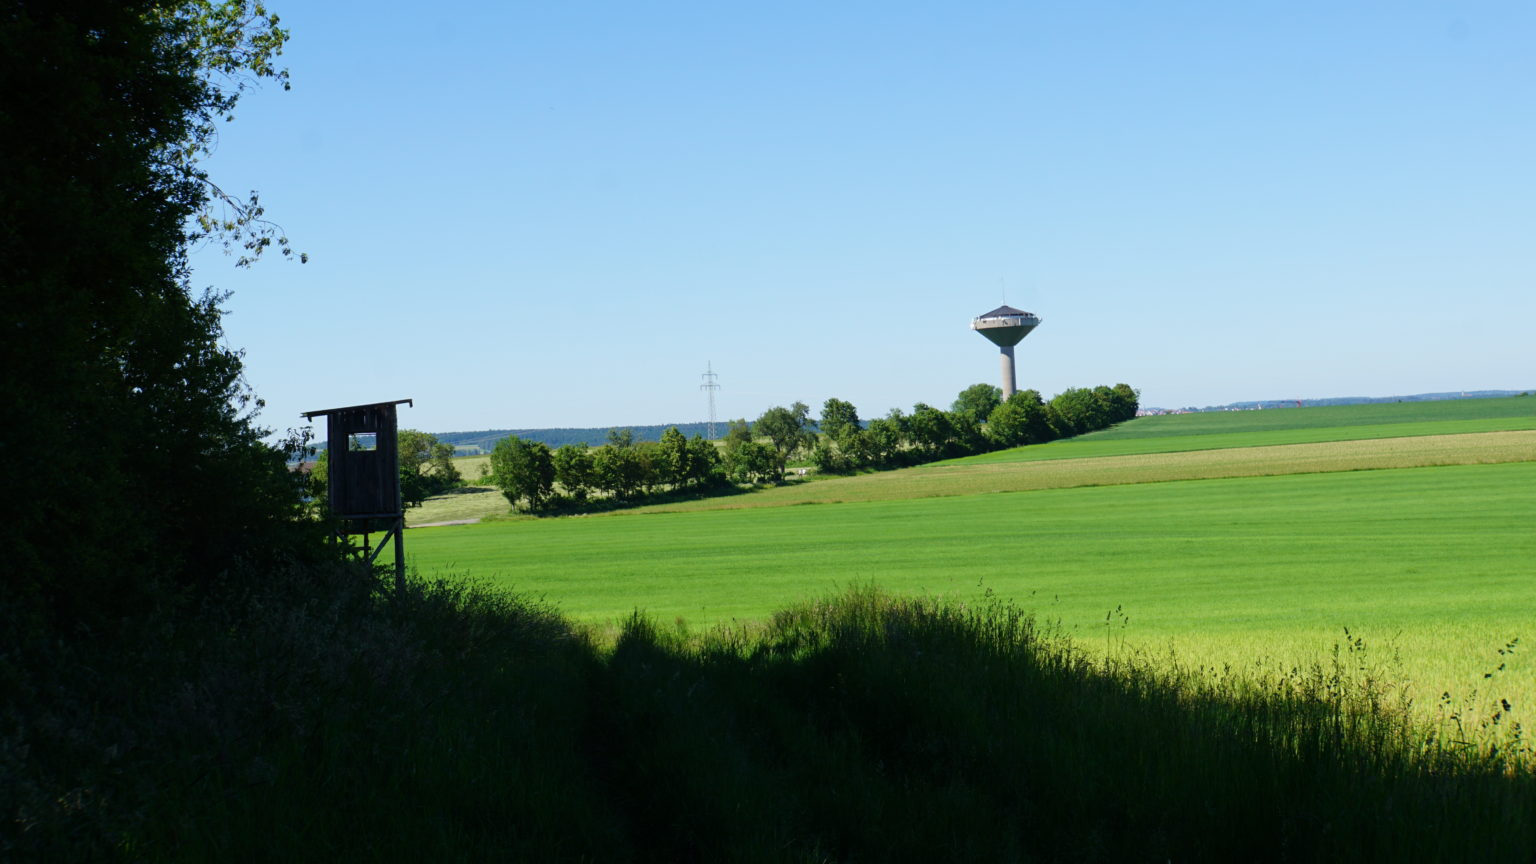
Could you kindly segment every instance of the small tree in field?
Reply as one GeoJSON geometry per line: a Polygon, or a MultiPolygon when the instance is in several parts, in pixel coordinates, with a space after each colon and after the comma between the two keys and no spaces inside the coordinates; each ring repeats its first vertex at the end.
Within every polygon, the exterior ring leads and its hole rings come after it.
{"type": "Polygon", "coordinates": [[[886,467],[898,464],[904,460],[904,449],[909,439],[909,419],[898,409],[892,409],[885,417],[875,418],[868,423],[864,431],[866,447],[873,464],[886,467]]]}
{"type": "Polygon", "coordinates": [[[454,445],[440,442],[435,435],[412,429],[402,429],[397,432],[399,468],[402,500],[409,506],[418,506],[425,498],[441,493],[462,483],[462,476],[452,461],[454,445]]]}
{"type": "Polygon", "coordinates": [[[811,456],[812,463],[823,473],[846,474],[870,464],[868,441],[855,407],[851,403],[830,397],[824,404],[819,424],[821,435],[815,443],[811,456]]]}
{"type": "Polygon", "coordinates": [[[752,427],[754,436],[766,437],[771,441],[776,469],[781,478],[787,462],[793,454],[813,441],[813,435],[808,429],[809,408],[804,403],[796,401],[790,408],[775,406],[765,411],[752,427]]]}
{"type": "Polygon", "coordinates": [[[629,499],[639,493],[646,481],[646,466],[638,449],[631,444],[624,444],[622,439],[619,443],[607,443],[596,449],[593,454],[593,465],[597,486],[616,498],[629,499]]]}
{"type": "Polygon", "coordinates": [[[829,397],[824,404],[819,424],[820,432],[835,442],[841,443],[849,433],[859,430],[861,426],[856,407],[847,401],[829,397]]]}
{"type": "Polygon", "coordinates": [[[722,476],[722,460],[719,451],[714,443],[696,434],[688,441],[689,457],[689,467],[688,484],[695,488],[702,488],[719,482],[722,476]]]}
{"type": "Polygon", "coordinates": [[[816,467],[819,472],[826,474],[844,474],[851,473],[854,468],[853,462],[836,443],[825,437],[817,441],[810,456],[812,464],[816,467]]]}
{"type": "Polygon", "coordinates": [[[1139,393],[1127,383],[1118,383],[1109,389],[1106,399],[1111,407],[1111,422],[1117,423],[1135,418],[1139,405],[1139,393]]]}
{"type": "Polygon", "coordinates": [[[1094,397],[1092,391],[1084,388],[1068,388],[1051,399],[1048,404],[1048,417],[1058,437],[1070,437],[1092,431],[1103,426],[1101,419],[1104,409],[1094,397]]]}
{"type": "Polygon", "coordinates": [[[666,466],[667,456],[662,452],[658,442],[639,442],[631,450],[637,464],[637,476],[639,488],[642,494],[649,495],[659,486],[664,483],[663,472],[669,470],[666,466]]]}
{"type": "Polygon", "coordinates": [[[545,443],[511,437],[498,441],[491,455],[493,482],[515,509],[520,500],[527,500],[527,510],[534,511],[542,508],[553,491],[555,468],[551,451],[545,443]]]}
{"type": "Polygon", "coordinates": [[[691,463],[694,452],[690,447],[688,440],[674,425],[663,432],[656,452],[655,467],[658,481],[675,489],[687,484],[694,473],[691,463]]]}
{"type": "Polygon", "coordinates": [[[755,482],[771,478],[777,462],[774,448],[754,440],[751,429],[744,419],[730,420],[724,440],[723,469],[728,477],[737,482],[755,482]]]}
{"type": "Polygon", "coordinates": [[[555,473],[555,479],[569,496],[578,500],[584,500],[595,483],[595,476],[592,453],[588,444],[582,443],[564,445],[554,451],[553,458],[555,473]]]}
{"type": "Polygon", "coordinates": [[[733,478],[739,481],[751,483],[782,479],[783,466],[774,447],[755,441],[748,441],[741,444],[734,452],[734,457],[729,464],[729,469],[733,478]]]}
{"type": "Polygon", "coordinates": [[[992,412],[987,421],[986,434],[997,447],[1006,448],[1048,442],[1055,437],[1048,419],[1046,406],[1037,390],[1030,389],[1016,392],[1011,398],[992,412]]]}
{"type": "Polygon", "coordinates": [[[984,426],[985,416],[979,417],[967,411],[947,413],[952,423],[952,437],[945,452],[945,456],[959,456],[987,452],[991,447],[992,443],[985,434],[984,426]]]}
{"type": "Polygon", "coordinates": [[[1002,392],[1000,388],[992,384],[978,383],[960,392],[951,407],[951,412],[957,415],[967,414],[978,422],[984,422],[1002,402],[1002,392]]]}
{"type": "Polygon", "coordinates": [[[924,403],[916,403],[914,407],[909,423],[911,441],[925,460],[939,458],[945,454],[954,436],[954,426],[951,417],[945,412],[924,403]]]}

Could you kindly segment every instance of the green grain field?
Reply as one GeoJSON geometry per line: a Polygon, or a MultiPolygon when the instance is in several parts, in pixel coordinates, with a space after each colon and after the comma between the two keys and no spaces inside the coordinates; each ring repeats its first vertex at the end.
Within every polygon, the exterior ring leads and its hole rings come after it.
{"type": "Polygon", "coordinates": [[[1273,432],[1309,429],[1331,429],[1338,430],[1381,425],[1531,419],[1536,413],[1536,397],[1523,397],[1386,403],[1272,409],[1252,411],[1225,411],[1138,418],[1135,422],[1083,436],[1080,440],[1200,435],[1230,432],[1273,432]]]}
{"type": "Polygon", "coordinates": [[[1146,651],[1193,665],[1279,668],[1318,662],[1335,647],[1363,640],[1365,659],[1408,688],[1422,711],[1435,712],[1442,693],[1453,694],[1451,708],[1474,699],[1509,698],[1523,718],[1536,701],[1536,543],[1536,435],[1527,424],[1536,399],[1452,402],[1445,417],[1418,403],[1414,419],[1383,424],[1378,413],[1333,409],[1299,409],[1269,414],[1335,414],[1341,425],[1223,430],[1206,418],[1255,423],[1236,414],[1143,418],[1100,436],[1050,446],[1065,454],[1046,460],[976,460],[788,487],[687,505],[696,509],[422,529],[408,534],[407,551],[418,571],[469,576],[546,596],[574,618],[603,626],[636,610],[696,628],[723,621],[756,619],[794,601],[857,585],[970,599],[989,591],[1016,601],[1098,651],[1146,651]],[[1209,435],[1246,436],[1257,446],[1188,451],[1102,454],[1103,441],[1154,442],[1209,435]],[[1361,427],[1431,428],[1450,430],[1397,437],[1357,437],[1361,427]],[[1276,445],[1273,437],[1306,428],[1328,439],[1276,445]],[[1181,420],[1205,429],[1188,436],[1173,434],[1181,420]],[[1518,637],[1513,654],[1499,651],[1518,637]]]}

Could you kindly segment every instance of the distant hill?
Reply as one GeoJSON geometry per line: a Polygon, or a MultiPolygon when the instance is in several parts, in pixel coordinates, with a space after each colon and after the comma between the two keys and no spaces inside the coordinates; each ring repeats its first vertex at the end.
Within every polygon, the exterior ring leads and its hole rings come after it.
{"type": "MultiPolygon", "coordinates": [[[[512,429],[460,432],[434,433],[439,441],[454,445],[457,455],[475,455],[488,452],[502,439],[513,437],[542,442],[554,449],[569,444],[586,443],[594,446],[606,443],[609,431],[616,429],[630,429],[636,441],[657,441],[665,430],[675,425],[685,436],[701,435],[707,437],[709,433],[708,423],[678,423],[673,424],[578,428],[512,429]]],[[[716,423],[716,435],[723,434],[727,424],[716,423]]]]}
{"type": "Polygon", "coordinates": [[[1415,402],[1508,397],[1531,393],[1536,394],[1536,387],[1529,390],[1486,390],[1431,393],[1382,397],[1341,397],[1314,399],[1306,398],[1300,399],[1292,398],[1235,402],[1223,405],[1199,407],[1187,407],[1172,409],[1146,409],[1150,411],[1172,411],[1195,412],[1266,409],[1402,402],[1415,402]]]}

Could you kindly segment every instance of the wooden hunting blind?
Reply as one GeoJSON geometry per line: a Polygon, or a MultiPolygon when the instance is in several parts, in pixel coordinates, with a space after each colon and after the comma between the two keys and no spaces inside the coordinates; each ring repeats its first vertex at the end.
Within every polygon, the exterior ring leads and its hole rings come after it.
{"type": "Polygon", "coordinates": [[[360,533],[364,537],[362,554],[369,563],[373,562],[391,538],[394,542],[397,589],[403,588],[404,572],[403,534],[404,512],[400,491],[397,410],[399,404],[414,405],[411,399],[391,401],[305,412],[302,416],[308,421],[320,416],[327,417],[328,505],[339,539],[360,533]],[[376,547],[369,548],[370,532],[380,529],[386,533],[376,547]]]}

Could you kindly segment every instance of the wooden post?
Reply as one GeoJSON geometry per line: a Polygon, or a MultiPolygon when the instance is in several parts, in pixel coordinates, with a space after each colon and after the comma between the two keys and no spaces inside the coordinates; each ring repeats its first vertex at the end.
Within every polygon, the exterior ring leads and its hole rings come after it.
{"type": "Polygon", "coordinates": [[[397,597],[403,597],[405,590],[405,561],[403,545],[403,537],[405,525],[403,514],[399,519],[394,537],[394,544],[396,579],[396,589],[397,597]]]}

